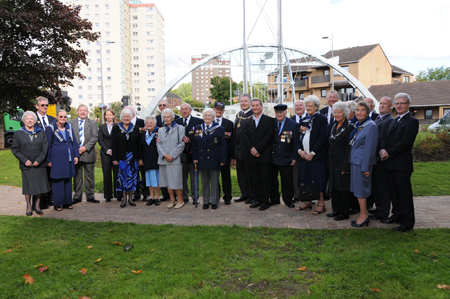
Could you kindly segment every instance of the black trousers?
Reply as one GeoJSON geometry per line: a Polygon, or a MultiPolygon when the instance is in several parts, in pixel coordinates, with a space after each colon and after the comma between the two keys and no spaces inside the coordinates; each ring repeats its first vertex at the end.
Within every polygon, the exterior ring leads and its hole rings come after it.
{"type": "Polygon", "coordinates": [[[359,202],[358,201],[357,196],[356,198],[352,192],[351,191],[350,205],[351,210],[360,210],[359,202]]]}
{"type": "Polygon", "coordinates": [[[387,176],[389,192],[390,198],[392,202],[393,210],[392,209],[393,214],[392,218],[395,220],[399,220],[406,228],[410,229],[414,227],[415,221],[415,217],[413,199],[413,195],[411,181],[411,172],[403,171],[387,170],[387,176]]]}
{"type": "Polygon", "coordinates": [[[102,170],[103,174],[103,178],[104,198],[107,199],[118,198],[122,198],[123,195],[121,191],[116,191],[118,184],[118,165],[113,165],[112,160],[112,156],[108,155],[101,155],[102,170]]]}
{"type": "Polygon", "coordinates": [[[388,175],[388,170],[384,168],[374,165],[372,173],[373,177],[372,184],[372,193],[374,201],[376,205],[377,211],[377,216],[385,219],[389,217],[391,202],[388,187],[387,189],[388,183],[387,179],[388,175]]]}
{"type": "Polygon", "coordinates": [[[238,182],[241,193],[241,196],[253,199],[254,197],[252,190],[250,178],[249,165],[250,164],[248,161],[244,161],[239,159],[236,159],[236,169],[238,182]]]}
{"type": "MultiPolygon", "coordinates": [[[[231,177],[230,162],[229,160],[226,164],[221,167],[221,171],[220,173],[222,184],[223,192],[224,194],[223,199],[226,200],[231,200],[232,198],[232,188],[231,177]]],[[[221,193],[221,188],[219,184],[219,197],[221,193]]]]}
{"type": "Polygon", "coordinates": [[[293,166],[287,165],[283,166],[272,164],[271,177],[270,179],[271,183],[271,189],[270,204],[279,204],[280,202],[279,185],[278,178],[278,174],[280,172],[282,197],[285,204],[288,205],[292,204],[292,200],[294,196],[294,187],[292,183],[293,179],[293,166]]]}
{"type": "MultiPolygon", "coordinates": [[[[144,186],[146,185],[145,182],[146,181],[144,168],[143,166],[139,166],[140,179],[138,180],[144,182],[143,185],[144,186]]],[[[138,185],[135,192],[134,193],[134,197],[137,198],[135,199],[140,198],[141,194],[140,186],[138,181],[138,185]]],[[[142,194],[142,195],[147,196],[149,196],[150,195],[149,190],[148,188],[144,188],[142,194]]],[[[139,177],[139,174],[138,175],[139,177]]]]}
{"type": "Polygon", "coordinates": [[[335,189],[331,189],[332,201],[332,206],[333,212],[336,212],[342,214],[340,215],[348,216],[350,211],[351,201],[352,197],[354,197],[350,191],[339,191],[335,189]]]}
{"type": "Polygon", "coordinates": [[[263,203],[269,205],[270,189],[271,185],[270,181],[271,177],[271,163],[265,163],[258,162],[254,163],[248,163],[249,165],[250,180],[254,198],[256,202],[263,203]]]}

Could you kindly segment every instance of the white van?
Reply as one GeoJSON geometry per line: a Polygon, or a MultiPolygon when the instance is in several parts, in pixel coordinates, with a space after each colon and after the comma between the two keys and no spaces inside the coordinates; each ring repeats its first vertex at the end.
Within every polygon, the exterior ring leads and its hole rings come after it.
{"type": "Polygon", "coordinates": [[[450,129],[450,111],[447,111],[440,120],[434,123],[427,128],[427,130],[432,131],[438,130],[444,128],[450,129]]]}

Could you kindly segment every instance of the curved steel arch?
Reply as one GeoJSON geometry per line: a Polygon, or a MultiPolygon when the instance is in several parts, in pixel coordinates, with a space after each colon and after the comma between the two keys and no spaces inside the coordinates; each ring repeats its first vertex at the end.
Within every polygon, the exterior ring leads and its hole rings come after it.
{"type": "MultiPolygon", "coordinates": [[[[147,106],[145,110],[151,114],[156,109],[158,102],[166,96],[167,92],[173,88],[177,84],[194,70],[199,67],[207,63],[217,57],[226,53],[239,50],[243,50],[244,46],[240,45],[241,46],[235,46],[208,56],[196,63],[190,66],[185,73],[181,73],[164,86],[147,106]]],[[[339,72],[344,78],[348,80],[350,84],[357,88],[363,97],[369,97],[375,100],[376,108],[378,110],[378,102],[363,84],[348,72],[332,61],[314,53],[313,52],[295,47],[284,46],[285,49],[296,51],[314,58],[339,72]]],[[[270,47],[278,47],[278,44],[252,44],[247,46],[247,48],[270,47]]]]}

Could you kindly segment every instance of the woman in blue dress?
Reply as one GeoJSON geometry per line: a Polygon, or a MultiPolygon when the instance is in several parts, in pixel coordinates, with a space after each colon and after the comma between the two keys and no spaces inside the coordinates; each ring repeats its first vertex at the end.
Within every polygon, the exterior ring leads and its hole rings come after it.
{"type": "Polygon", "coordinates": [[[117,191],[123,191],[123,200],[120,206],[122,208],[126,206],[127,202],[132,206],[136,206],[136,204],[132,201],[133,191],[136,191],[138,180],[138,172],[139,170],[138,163],[140,156],[140,152],[139,143],[140,139],[139,128],[130,123],[133,116],[129,109],[123,109],[120,116],[121,122],[116,126],[113,127],[111,136],[112,136],[112,155],[113,164],[119,166],[118,178],[119,182],[119,186],[117,191]]]}
{"type": "Polygon", "coordinates": [[[64,109],[57,112],[57,118],[50,125],[46,127],[46,133],[49,146],[47,158],[48,166],[51,166],[50,176],[52,179],[52,185],[54,208],[57,211],[62,211],[62,208],[73,209],[72,202],[72,177],[75,177],[75,167],[74,165],[78,163],[79,153],[79,147],[77,142],[71,125],[67,123],[67,113],[64,109]]]}

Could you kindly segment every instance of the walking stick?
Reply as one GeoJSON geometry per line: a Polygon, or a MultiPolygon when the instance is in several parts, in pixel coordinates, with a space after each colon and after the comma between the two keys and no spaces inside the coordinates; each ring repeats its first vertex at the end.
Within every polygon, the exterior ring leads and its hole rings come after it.
{"type": "Polygon", "coordinates": [[[198,178],[197,163],[195,163],[195,174],[194,178],[195,182],[195,190],[194,194],[195,200],[194,198],[195,207],[197,208],[198,205],[199,193],[198,178]]]}

